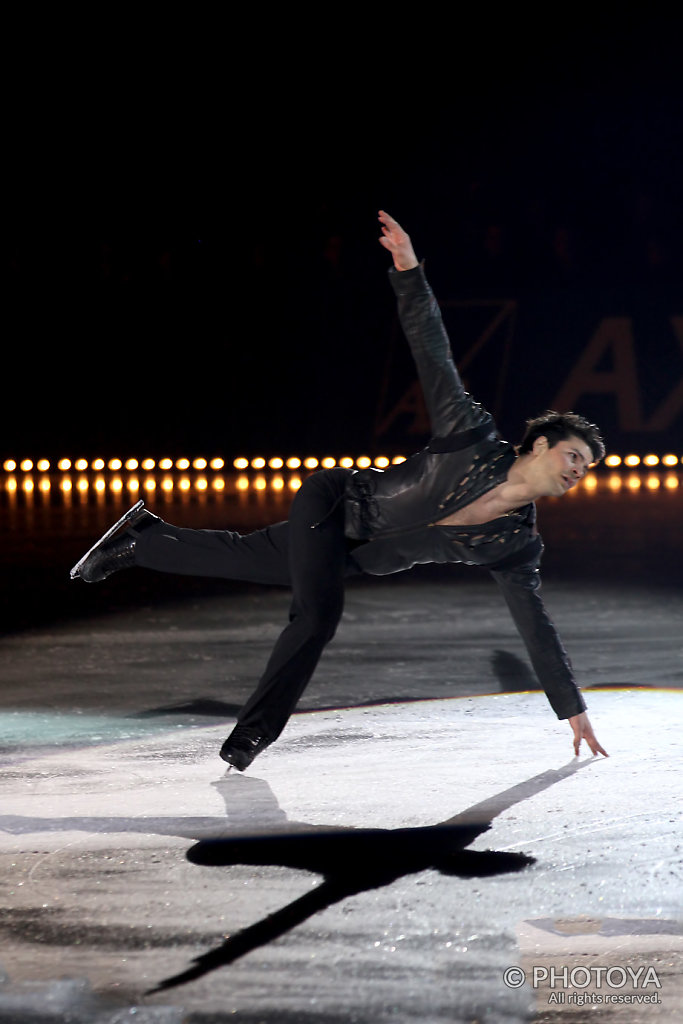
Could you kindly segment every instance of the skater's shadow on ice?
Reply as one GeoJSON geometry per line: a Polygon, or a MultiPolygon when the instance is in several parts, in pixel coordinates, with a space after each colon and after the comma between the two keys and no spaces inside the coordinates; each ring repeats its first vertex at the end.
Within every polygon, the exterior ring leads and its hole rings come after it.
{"type": "MultiPolygon", "coordinates": [[[[228,937],[219,947],[196,958],[188,969],[159,983],[154,993],[192,981],[283,935],[314,914],[351,895],[385,886],[403,876],[429,870],[463,878],[482,877],[521,870],[535,862],[533,858],[519,853],[466,850],[477,837],[490,829],[494,818],[513,805],[563,780],[593,760],[573,760],[561,769],[547,771],[506,790],[434,826],[394,829],[324,828],[290,822],[287,833],[202,839],[187,852],[190,862],[204,866],[275,865],[304,869],[322,875],[323,881],[318,887],[254,924],[228,937]]],[[[268,804],[278,805],[266,783],[255,778],[229,776],[221,787],[230,819],[232,798],[249,804],[255,795],[268,818],[268,804]]]]}

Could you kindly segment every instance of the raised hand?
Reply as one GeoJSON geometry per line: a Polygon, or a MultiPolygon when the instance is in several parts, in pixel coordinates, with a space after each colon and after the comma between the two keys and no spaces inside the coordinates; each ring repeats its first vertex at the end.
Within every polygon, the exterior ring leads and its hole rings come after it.
{"type": "Polygon", "coordinates": [[[382,226],[382,235],[378,241],[391,253],[396,271],[411,270],[419,265],[409,236],[395,219],[380,209],[378,218],[382,226]]]}

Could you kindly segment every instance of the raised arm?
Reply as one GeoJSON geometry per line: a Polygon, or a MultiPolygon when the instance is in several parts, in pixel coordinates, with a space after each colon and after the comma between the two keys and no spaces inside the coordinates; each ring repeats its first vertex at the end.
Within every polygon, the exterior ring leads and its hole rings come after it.
{"type": "Polygon", "coordinates": [[[380,242],[392,255],[394,267],[390,274],[391,283],[397,297],[400,322],[413,354],[429,416],[432,436],[440,438],[475,428],[495,430],[494,424],[486,410],[465,391],[452,356],[450,342],[443,323],[439,307],[417,259],[409,236],[400,225],[384,211],[380,211],[379,218],[382,228],[380,242]]]}

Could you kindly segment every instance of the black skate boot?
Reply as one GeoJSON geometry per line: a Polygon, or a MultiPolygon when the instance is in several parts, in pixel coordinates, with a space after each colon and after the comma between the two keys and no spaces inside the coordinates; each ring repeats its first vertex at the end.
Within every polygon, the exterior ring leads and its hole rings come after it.
{"type": "Polygon", "coordinates": [[[257,755],[269,745],[270,741],[267,737],[262,736],[256,729],[243,726],[237,724],[223,745],[220,751],[220,757],[230,765],[240,771],[244,771],[252,762],[257,755]]]}
{"type": "Polygon", "coordinates": [[[81,579],[89,583],[102,581],[119,570],[133,567],[135,563],[135,545],[140,532],[160,520],[144,508],[144,504],[141,499],[119,519],[89,550],[70,571],[70,579],[81,579]]]}

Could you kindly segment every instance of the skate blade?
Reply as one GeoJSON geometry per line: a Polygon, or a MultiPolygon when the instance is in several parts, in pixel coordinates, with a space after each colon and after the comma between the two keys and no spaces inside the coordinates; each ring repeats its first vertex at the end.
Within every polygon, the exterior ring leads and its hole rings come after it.
{"type": "Polygon", "coordinates": [[[80,578],[80,569],[93,552],[97,549],[122,527],[136,517],[140,511],[144,506],[144,500],[139,500],[136,504],[129,509],[108,531],[99,538],[96,542],[70,570],[70,578],[73,580],[80,578]]]}

